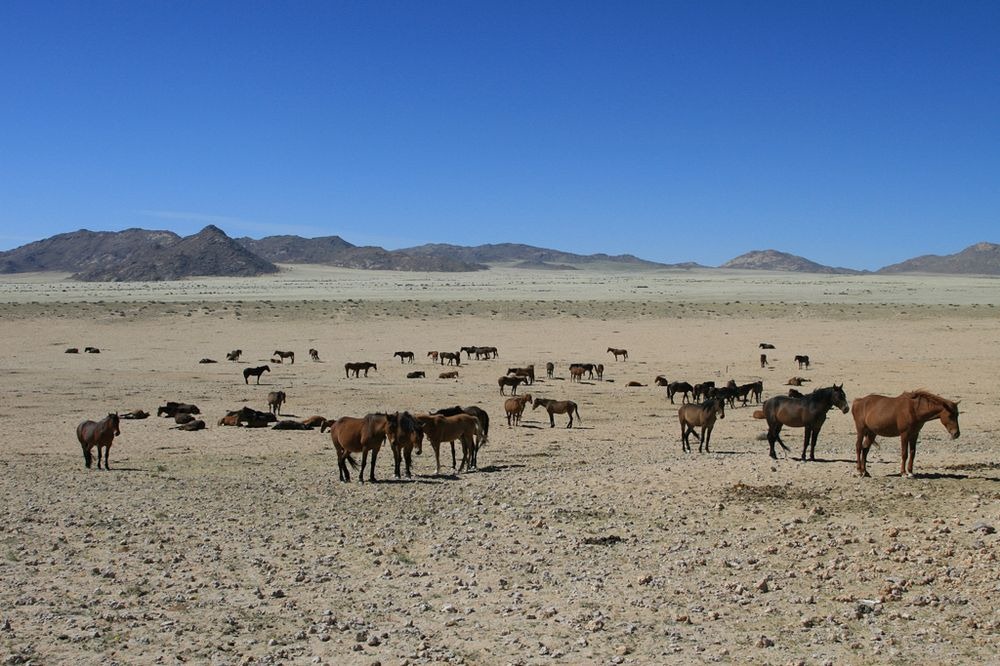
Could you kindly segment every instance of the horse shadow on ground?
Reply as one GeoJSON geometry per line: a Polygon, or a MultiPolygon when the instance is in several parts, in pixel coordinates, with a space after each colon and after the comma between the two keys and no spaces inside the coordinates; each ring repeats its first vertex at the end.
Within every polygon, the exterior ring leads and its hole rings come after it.
{"type": "MultiPolygon", "coordinates": [[[[433,475],[414,475],[413,478],[397,478],[393,477],[380,479],[375,480],[375,484],[400,485],[414,484],[431,485],[439,485],[444,482],[433,475]]],[[[372,483],[370,481],[366,483],[372,483]]]]}
{"type": "Polygon", "coordinates": [[[506,471],[512,469],[523,468],[527,466],[523,464],[510,463],[512,464],[491,464],[477,469],[477,472],[488,474],[496,473],[506,471]]]}

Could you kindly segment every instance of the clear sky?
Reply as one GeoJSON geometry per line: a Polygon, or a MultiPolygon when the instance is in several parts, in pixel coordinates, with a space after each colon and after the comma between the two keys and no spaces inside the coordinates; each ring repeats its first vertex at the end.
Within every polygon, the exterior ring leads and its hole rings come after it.
{"type": "Polygon", "coordinates": [[[187,235],[212,222],[231,235],[340,235],[350,242],[396,248],[428,242],[519,242],[577,252],[632,253],[652,260],[716,265],[751,249],[779,248],[830,265],[872,269],[920,254],[955,252],[976,241],[1000,239],[1000,2],[843,1],[635,2],[479,2],[471,1],[173,2],[6,0],[0,4],[0,250],[71,230],[169,229],[187,235]]]}

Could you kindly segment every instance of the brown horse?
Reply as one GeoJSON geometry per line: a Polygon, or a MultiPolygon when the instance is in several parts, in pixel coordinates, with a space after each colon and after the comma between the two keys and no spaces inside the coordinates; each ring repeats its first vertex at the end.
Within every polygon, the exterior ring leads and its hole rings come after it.
{"type": "Polygon", "coordinates": [[[314,362],[318,362],[320,361],[319,354],[318,350],[314,349],[315,348],[311,348],[308,350],[311,358],[314,362]]]}
{"type": "Polygon", "coordinates": [[[439,356],[439,352],[435,351],[428,351],[426,356],[432,359],[432,363],[437,363],[439,356]]]}
{"type": "Polygon", "coordinates": [[[481,434],[481,427],[480,420],[475,416],[464,413],[449,416],[422,414],[413,415],[434,450],[436,465],[436,474],[440,474],[440,445],[444,442],[450,442],[452,446],[453,458],[453,469],[455,464],[454,447],[454,440],[460,440],[462,447],[462,462],[458,467],[458,471],[470,468],[478,439],[481,434]]]}
{"type": "Polygon", "coordinates": [[[442,365],[444,365],[446,360],[448,361],[447,365],[453,365],[460,366],[461,357],[459,352],[446,352],[439,352],[438,357],[442,365]]]}
{"type": "Polygon", "coordinates": [[[346,378],[350,378],[352,371],[355,378],[359,378],[359,374],[363,369],[364,375],[366,378],[370,369],[373,369],[377,371],[377,364],[370,362],[349,362],[344,365],[346,378]]]}
{"type": "MultiPolygon", "coordinates": [[[[462,407],[457,406],[439,409],[431,412],[431,415],[452,416],[461,413],[469,414],[476,417],[479,421],[481,433],[474,449],[471,464],[472,469],[478,467],[477,460],[478,450],[487,443],[490,421],[488,413],[480,407],[473,405],[466,407],[462,407]]],[[[455,454],[454,447],[452,447],[453,468],[455,465],[455,454]]]]}
{"type": "Polygon", "coordinates": [[[682,381],[677,381],[667,384],[667,394],[671,404],[674,404],[674,396],[678,393],[682,393],[682,404],[686,404],[690,401],[689,394],[693,392],[693,387],[690,383],[682,381]]]}
{"type": "Polygon", "coordinates": [[[785,425],[804,428],[804,440],[801,460],[805,461],[806,451],[810,448],[810,460],[815,460],[815,447],[819,432],[826,419],[828,411],[833,407],[839,408],[844,414],[850,410],[842,385],[818,389],[802,398],[796,398],[785,396],[775,396],[764,402],[762,409],[754,412],[754,417],[767,419],[768,426],[768,439],[770,447],[770,457],[776,458],[774,446],[775,442],[779,443],[786,452],[790,451],[780,438],[780,429],[785,425]]]}
{"type": "Polygon", "coordinates": [[[583,376],[586,370],[583,366],[579,365],[574,365],[569,368],[570,374],[570,380],[571,382],[575,381],[578,382],[582,381],[583,376]]]}
{"type": "Polygon", "coordinates": [[[270,412],[274,414],[275,416],[280,415],[280,409],[287,399],[286,393],[283,391],[274,391],[268,393],[267,400],[267,404],[270,412]]]}
{"type": "Polygon", "coordinates": [[[242,349],[236,349],[226,354],[226,359],[230,361],[238,361],[242,353],[242,349]]]}
{"type": "Polygon", "coordinates": [[[507,373],[509,375],[513,375],[524,378],[525,382],[528,384],[533,384],[535,377],[533,364],[523,367],[508,368],[507,373]]]}
{"type": "Polygon", "coordinates": [[[603,363],[599,363],[595,366],[595,370],[598,380],[603,381],[604,367],[603,363]]]}
{"type": "Polygon", "coordinates": [[[85,420],[78,425],[76,433],[82,448],[86,467],[90,468],[93,460],[91,449],[97,446],[97,469],[101,469],[102,448],[104,452],[104,470],[110,470],[108,460],[111,446],[115,436],[120,436],[119,417],[117,413],[109,413],[106,417],[98,421],[85,420]]]}
{"type": "Polygon", "coordinates": [[[547,378],[553,379],[555,366],[553,362],[546,362],[546,374],[547,378]]]}
{"type": "Polygon", "coordinates": [[[628,358],[628,352],[626,349],[622,349],[609,347],[607,350],[608,353],[612,353],[616,361],[621,357],[625,360],[629,359],[628,358]]]}
{"type": "Polygon", "coordinates": [[[524,380],[524,378],[519,376],[502,376],[498,378],[498,384],[501,395],[505,395],[504,388],[508,386],[512,387],[512,395],[516,395],[517,388],[524,380]]]}
{"type": "Polygon", "coordinates": [[[558,401],[550,399],[539,398],[534,399],[533,410],[541,406],[545,408],[550,418],[550,427],[554,427],[554,414],[566,414],[570,417],[566,428],[572,428],[574,420],[573,417],[575,412],[578,421],[582,421],[578,411],[578,407],[576,403],[568,400],[562,401],[558,401]]]}
{"type": "Polygon", "coordinates": [[[458,379],[459,375],[458,371],[446,371],[448,372],[443,372],[439,374],[439,379],[458,379]]]}
{"type": "Polygon", "coordinates": [[[274,356],[283,360],[286,359],[290,359],[290,363],[294,364],[295,359],[295,355],[293,351],[280,351],[276,350],[273,354],[274,356]]]}
{"type": "Polygon", "coordinates": [[[798,364],[798,369],[809,369],[810,364],[810,360],[808,355],[795,355],[793,360],[798,364]]]}
{"type": "Polygon", "coordinates": [[[666,377],[662,375],[657,375],[654,380],[654,385],[659,386],[666,387],[670,383],[666,377]]]}
{"type": "Polygon", "coordinates": [[[504,404],[506,414],[508,423],[508,427],[519,425],[526,404],[532,404],[533,400],[531,393],[520,396],[515,396],[507,399],[504,404]]]}
{"type": "Polygon", "coordinates": [[[701,426],[699,437],[699,453],[704,448],[705,452],[709,452],[709,444],[712,431],[717,418],[721,419],[725,418],[724,401],[719,399],[710,399],[700,404],[682,405],[678,411],[678,416],[681,427],[682,452],[690,452],[689,435],[693,433],[695,426],[701,426]]]}
{"type": "Polygon", "coordinates": [[[412,363],[414,362],[414,352],[410,351],[396,351],[393,355],[394,358],[398,356],[400,358],[401,364],[405,362],[412,363]]]}
{"type": "Polygon", "coordinates": [[[256,382],[259,386],[261,375],[265,372],[270,372],[269,365],[265,365],[251,368],[246,368],[243,370],[243,374],[246,384],[249,384],[248,380],[250,376],[255,376],[257,381],[256,382]]]}
{"type": "Polygon", "coordinates": [[[923,390],[909,391],[894,398],[873,394],[854,400],[852,409],[857,431],[856,451],[858,474],[864,477],[869,476],[866,466],[868,453],[877,436],[899,436],[901,443],[901,459],[900,476],[913,478],[913,466],[918,436],[924,424],[938,418],[953,439],[960,437],[958,401],[954,402],[923,390]]]}
{"type": "MultiPolygon", "coordinates": [[[[342,417],[336,420],[330,428],[330,436],[338,455],[338,464],[341,481],[350,482],[350,475],[347,464],[358,470],[358,465],[350,454],[361,452],[362,458],[359,473],[359,481],[364,484],[364,472],[369,452],[371,453],[371,465],[368,479],[373,483],[376,481],[374,473],[377,456],[382,445],[388,438],[391,444],[402,434],[404,440],[409,439],[417,428],[407,412],[397,414],[369,414],[362,418],[350,417],[342,417]]],[[[409,455],[407,454],[407,469],[409,472],[409,455]]]]}

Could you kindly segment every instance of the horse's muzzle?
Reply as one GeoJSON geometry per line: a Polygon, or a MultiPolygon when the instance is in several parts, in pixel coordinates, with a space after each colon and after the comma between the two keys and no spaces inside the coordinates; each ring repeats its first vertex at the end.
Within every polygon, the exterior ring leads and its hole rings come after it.
{"type": "Polygon", "coordinates": [[[845,405],[845,406],[841,408],[842,413],[847,413],[850,411],[850,407],[845,405]]]}
{"type": "Polygon", "coordinates": [[[958,439],[960,435],[960,431],[959,430],[955,430],[955,431],[951,433],[951,437],[954,441],[954,439],[958,439]]]}

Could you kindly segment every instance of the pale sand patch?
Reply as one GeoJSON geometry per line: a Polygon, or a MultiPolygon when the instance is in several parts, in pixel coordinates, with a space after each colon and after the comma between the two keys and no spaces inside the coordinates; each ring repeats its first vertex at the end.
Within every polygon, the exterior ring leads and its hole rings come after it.
{"type": "MultiPolygon", "coordinates": [[[[988,662],[997,652],[996,535],[981,525],[1000,527],[1000,471],[995,460],[1000,331],[989,278],[775,277],[751,275],[486,273],[447,277],[305,269],[258,281],[199,280],[146,286],[4,281],[0,293],[7,387],[0,413],[5,435],[0,480],[7,516],[0,530],[0,626],[0,654],[29,656],[41,662],[187,662],[382,663],[688,663],[714,660],[761,663],[988,662]],[[927,424],[918,449],[915,481],[898,478],[898,443],[887,439],[872,454],[873,479],[854,478],[852,418],[832,412],[816,450],[824,462],[770,461],[751,407],[730,410],[713,433],[713,454],[681,454],[676,413],[660,388],[626,388],[631,379],[649,385],[657,374],[690,381],[763,378],[766,397],[782,392],[788,376],[808,376],[813,387],[843,382],[849,397],[923,387],[962,402],[962,438],[951,442],[938,423],[927,424]],[[481,472],[434,478],[430,447],[415,460],[415,483],[340,484],[327,435],[215,427],[224,410],[247,404],[264,410],[264,395],[277,388],[289,393],[285,411],[299,417],[480,403],[492,416],[490,441],[480,453],[481,472]],[[139,407],[152,412],[167,399],[196,402],[210,425],[203,433],[175,432],[166,418],[124,422],[107,472],[85,469],[72,431],[79,420],[139,407]],[[496,379],[509,367],[534,363],[539,377],[550,359],[558,377],[526,389],[537,395],[579,402],[582,427],[550,429],[543,413],[526,411],[524,428],[507,429],[496,379]],[[493,361],[462,361],[459,380],[439,380],[425,352],[495,344],[502,355],[493,361]],[[276,348],[296,351],[296,364],[272,365],[259,386],[243,384],[241,369],[267,362],[276,348]],[[568,382],[568,363],[604,362],[607,381],[568,382]],[[344,361],[378,362],[369,379],[345,379],[344,361]],[[758,367],[759,341],[773,342],[772,370],[758,367]],[[799,372],[790,359],[799,352],[812,356],[813,369],[799,372]],[[65,347],[99,346],[102,354],[63,354],[65,347]],[[628,348],[628,362],[614,362],[608,346],[628,348]],[[417,353],[413,366],[391,357],[398,349],[417,353]],[[225,362],[226,351],[243,348],[244,363],[225,362]],[[427,371],[425,381],[404,378],[413,368],[427,371]],[[322,363],[308,361],[309,347],[318,348],[322,363]]],[[[391,453],[382,449],[376,476],[392,480],[391,453]]],[[[797,455],[800,434],[791,430],[785,439],[797,455]]]]}

